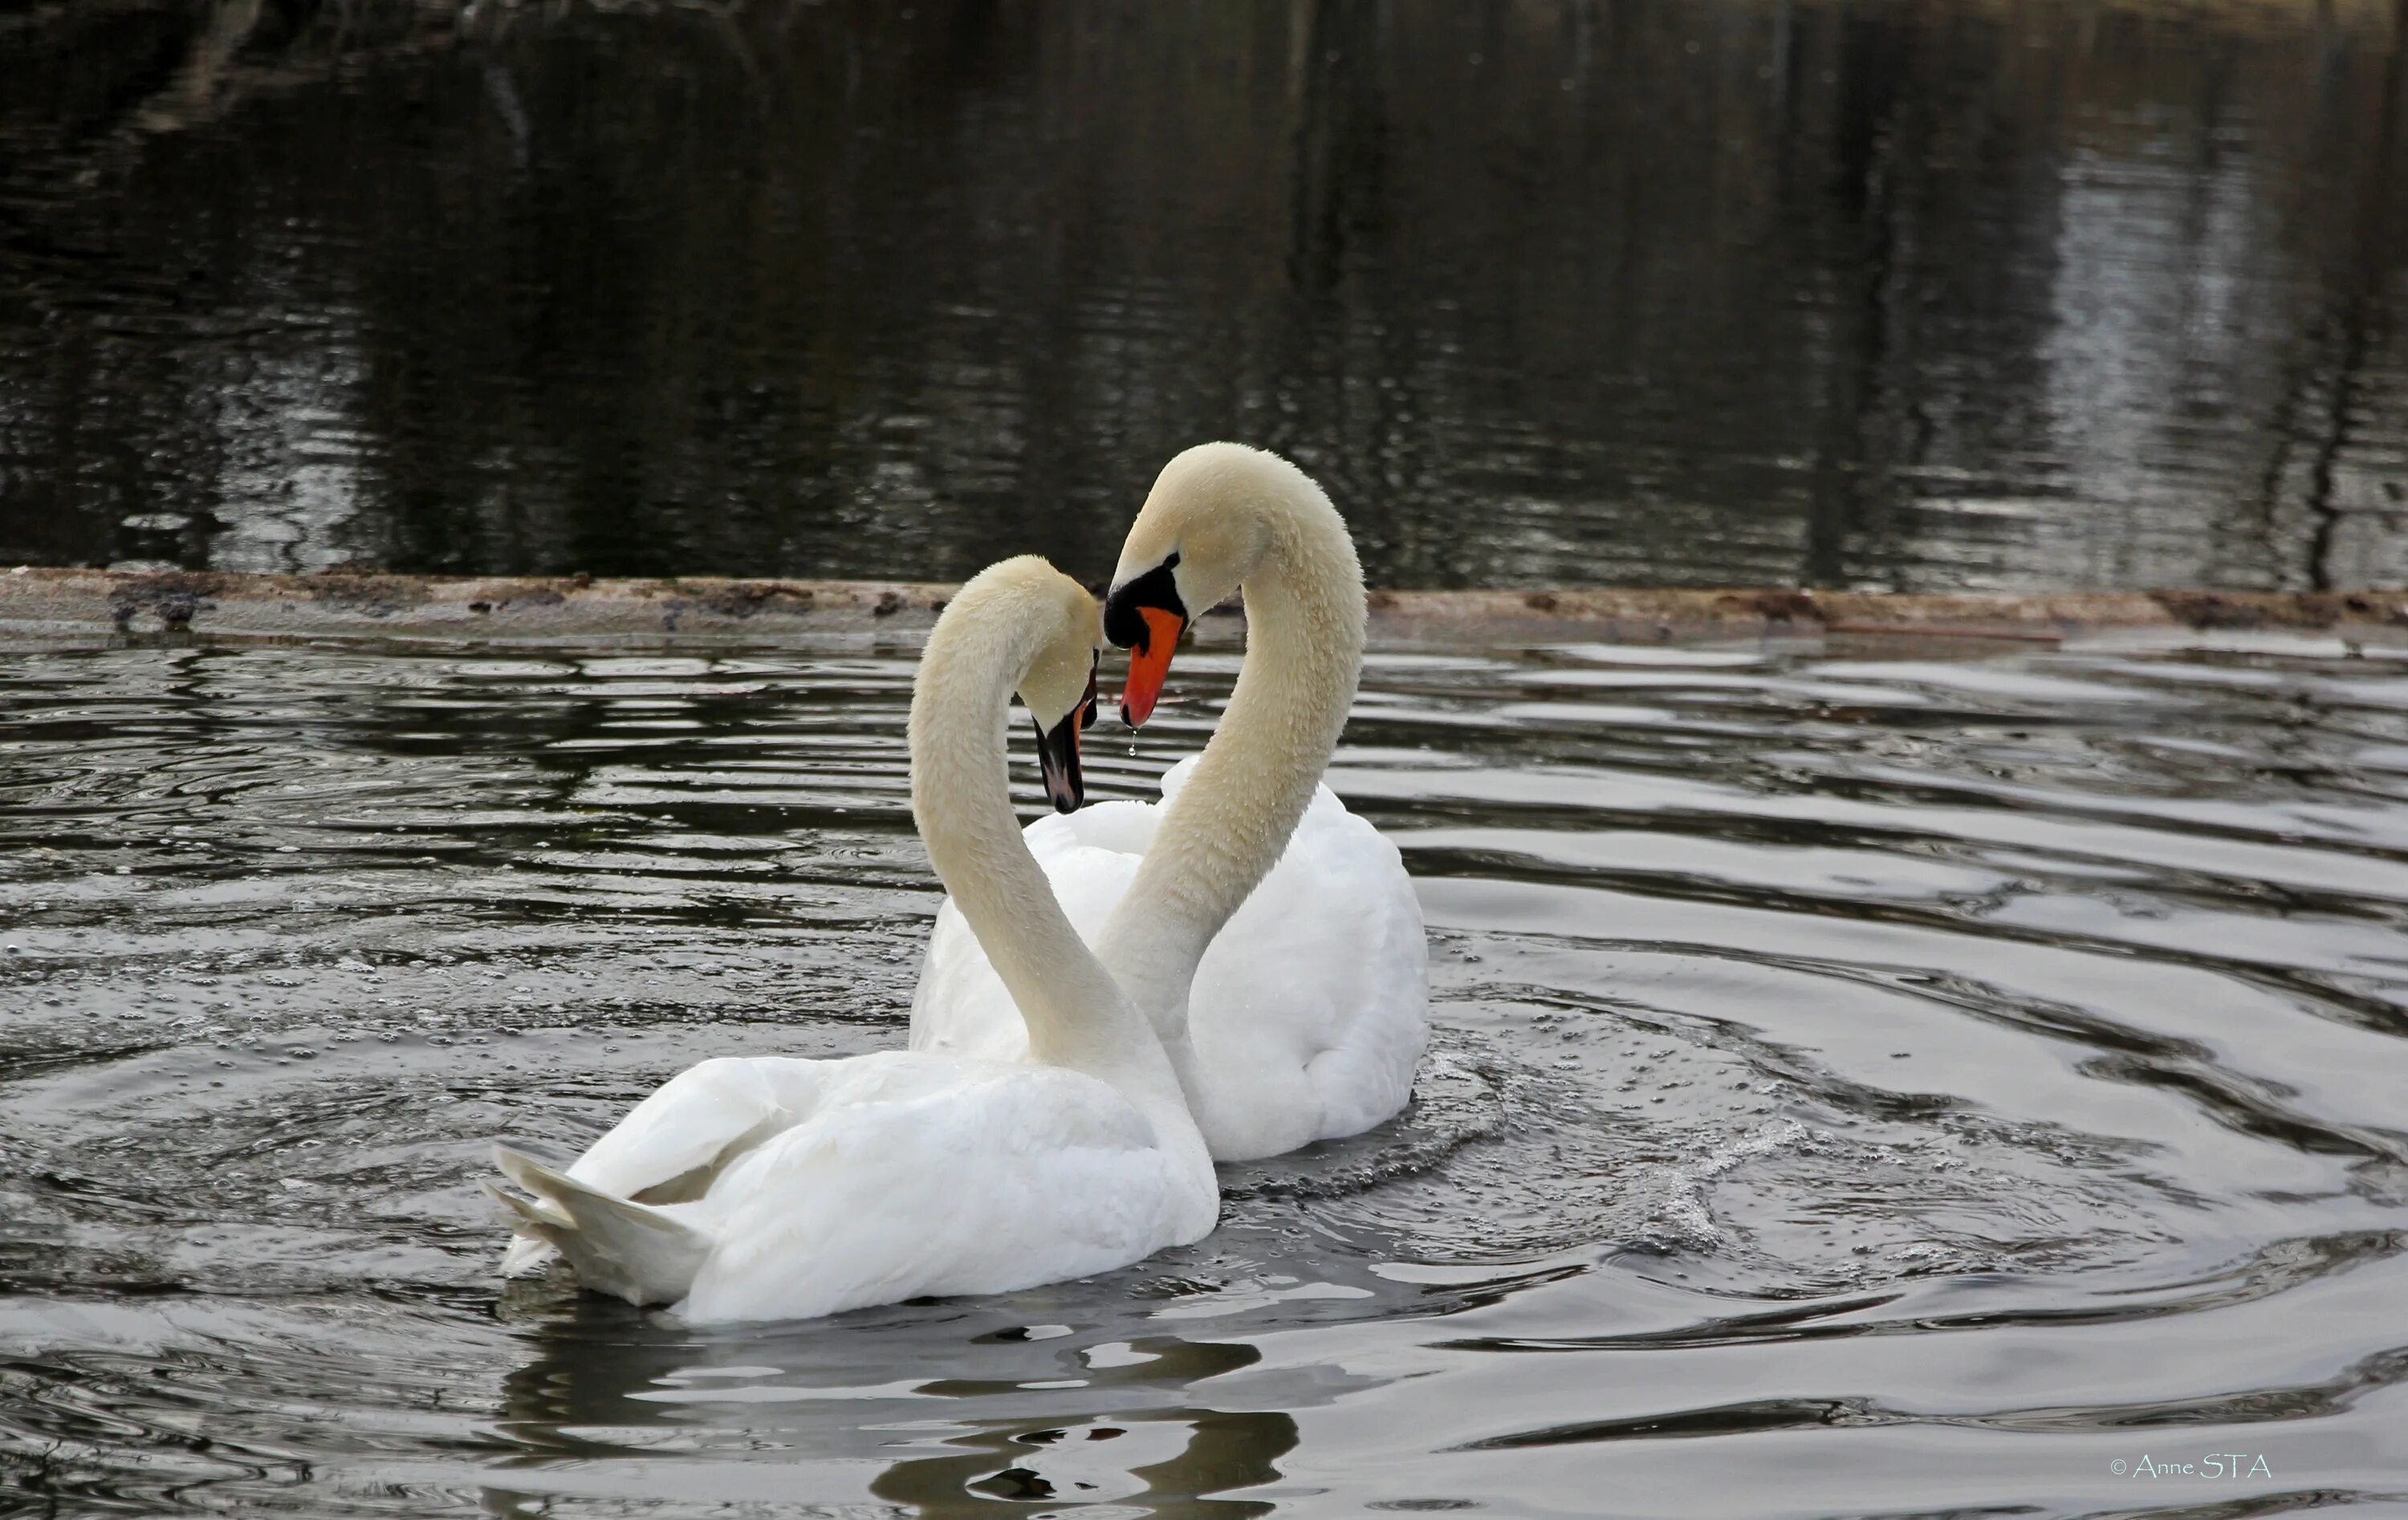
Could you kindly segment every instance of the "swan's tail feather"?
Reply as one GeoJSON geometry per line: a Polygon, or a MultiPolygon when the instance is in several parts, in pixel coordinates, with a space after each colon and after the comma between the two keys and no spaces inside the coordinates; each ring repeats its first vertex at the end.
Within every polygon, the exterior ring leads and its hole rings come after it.
{"type": "Polygon", "coordinates": [[[513,1235],[499,1264],[499,1274],[507,1280],[533,1275],[561,1255],[545,1231],[573,1226],[568,1213],[539,1197],[533,1200],[489,1182],[482,1185],[486,1194],[518,1216],[513,1225],[513,1235]]]}
{"type": "MultiPolygon", "coordinates": [[[[557,1250],[546,1240],[530,1232],[514,1234],[505,1252],[499,1267],[499,1275],[507,1279],[530,1276],[558,1255],[557,1250]]],[[[487,1192],[506,1204],[515,1205],[519,1200],[488,1183],[487,1192]]]]}
{"type": "Polygon", "coordinates": [[[521,1245],[534,1245],[523,1259],[531,1266],[546,1246],[558,1249],[588,1289],[613,1294],[636,1304],[672,1303],[683,1298],[712,1245],[710,1238],[659,1207],[631,1202],[583,1184],[525,1154],[496,1144],[493,1158],[508,1179],[533,1196],[532,1199],[495,1192],[519,1217],[516,1228],[522,1238],[504,1260],[507,1272],[521,1245]]]}

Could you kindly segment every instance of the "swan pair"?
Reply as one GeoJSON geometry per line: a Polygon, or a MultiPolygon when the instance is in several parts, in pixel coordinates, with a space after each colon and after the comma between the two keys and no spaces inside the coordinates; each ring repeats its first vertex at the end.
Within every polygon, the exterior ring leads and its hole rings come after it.
{"type": "Polygon", "coordinates": [[[1209,1232],[1218,1216],[1212,1161],[1261,1157],[1368,1128],[1402,1108],[1426,1036],[1426,963],[1420,913],[1396,849],[1318,784],[1354,694],[1366,633],[1362,579],[1344,523],[1312,480],[1277,456],[1229,443],[1192,448],[1168,465],[1127,536],[1105,609],[1040,558],[1008,559],[968,582],[938,620],[916,677],[910,724],[913,813],[946,889],[912,1008],[910,1049],[833,1060],[729,1058],[702,1062],[648,1097],[564,1173],[500,1147],[496,1161],[531,1197],[502,1195],[518,1216],[504,1272],[525,1272],[557,1250],[586,1286],[704,1321],[808,1317],[922,1296],[998,1292],[1114,1269],[1209,1232]],[[1241,589],[1248,615],[1248,654],[1207,750],[1163,779],[1164,803],[1109,802],[1080,812],[1079,731],[1092,720],[1099,634],[1132,650],[1122,715],[1134,726],[1149,717],[1188,622],[1241,589]],[[1019,830],[1008,795],[1004,735],[1015,690],[1034,719],[1053,815],[1019,830]]]}

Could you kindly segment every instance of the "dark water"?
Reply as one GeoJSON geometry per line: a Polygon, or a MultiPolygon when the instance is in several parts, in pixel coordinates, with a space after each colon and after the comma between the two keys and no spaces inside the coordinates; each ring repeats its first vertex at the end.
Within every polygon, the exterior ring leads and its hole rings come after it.
{"type": "MultiPolygon", "coordinates": [[[[1456,1509],[1512,1515],[2263,1515],[2321,1506],[2408,1509],[2408,657],[2313,645],[1941,659],[1925,652],[1555,649],[1377,657],[1333,781],[1402,843],[1431,919],[1437,1037],[1410,1113],[1362,1140],[1227,1172],[1225,1224],[1204,1242],[1091,1283],[788,1326],[709,1330],[492,1274],[503,1226],[478,1187],[492,1136],[575,1147],[668,1074],[716,1053],[851,1053],[897,1045],[934,896],[902,795],[907,645],[862,641],[680,657],[639,651],[222,646],[8,649],[0,685],[0,1513],[436,1515],[1354,1514],[1456,1509]]],[[[1097,791],[1132,794],[1200,738],[1231,662],[1197,654],[1189,693],[1138,746],[1098,729],[1097,791]]]]}
{"type": "Polygon", "coordinates": [[[1288,451],[1325,479],[1356,524],[1374,581],[1394,586],[1799,582],[1875,587],[2351,586],[2408,578],[2408,7],[2400,0],[1953,3],[1674,0],[1463,5],[811,4],[805,0],[623,6],[320,0],[79,0],[0,13],[0,559],[276,568],[823,574],[950,579],[1023,549],[1098,575],[1153,471],[1178,447],[1225,434],[1288,451]]]}

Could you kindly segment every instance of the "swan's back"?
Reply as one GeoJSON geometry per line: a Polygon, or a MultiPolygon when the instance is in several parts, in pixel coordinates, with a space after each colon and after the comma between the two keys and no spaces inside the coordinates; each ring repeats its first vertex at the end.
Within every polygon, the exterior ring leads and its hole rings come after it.
{"type": "Polygon", "coordinates": [[[820,1113],[746,1154],[712,1191],[726,1203],[706,1226],[721,1242],[698,1270],[680,1313],[695,1321],[804,1317],[910,1298],[1000,1292],[1110,1269],[1211,1227],[1210,1177],[1202,1199],[1138,1110],[1099,1080],[1057,1068],[966,1061],[893,1051],[842,1062],[820,1113]]]}
{"type": "Polygon", "coordinates": [[[666,1084],[594,1149],[616,1155],[616,1176],[695,1175],[686,1167],[695,1134],[745,1136],[742,1147],[722,1156],[699,1197],[650,1206],[513,1158],[509,1172],[538,1197],[521,1215],[566,1255],[586,1285],[645,1302],[673,1302],[681,1317],[699,1322],[811,1317],[917,1297],[1000,1292],[1106,1270],[1209,1231],[1218,1204],[1209,1166],[1167,1145],[1139,1108],[1102,1080],[1060,1068],[891,1051],[828,1062],[793,1059],[707,1063],[666,1084]],[[763,1137],[762,1096],[798,1099],[783,1126],[763,1137]]]}

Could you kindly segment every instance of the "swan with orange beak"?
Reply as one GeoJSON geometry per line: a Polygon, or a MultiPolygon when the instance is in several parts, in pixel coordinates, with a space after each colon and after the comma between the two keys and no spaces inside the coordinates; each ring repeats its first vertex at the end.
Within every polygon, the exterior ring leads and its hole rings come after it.
{"type": "Polygon", "coordinates": [[[1150,569],[1114,585],[1106,604],[1107,638],[1129,652],[1129,666],[1121,705],[1122,720],[1132,728],[1142,725],[1151,716],[1168,675],[1176,647],[1191,622],[1175,576],[1181,557],[1175,550],[1150,569]]]}
{"type": "Polygon", "coordinates": [[[1305,591],[1297,609],[1318,612],[1333,671],[1343,667],[1342,681],[1326,686],[1340,724],[1360,667],[1364,614],[1360,569],[1342,521],[1315,483],[1283,458],[1234,444],[1212,444],[1188,450],[1167,466],[1127,534],[1106,602],[1106,637],[1131,653],[1122,706],[1124,721],[1136,727],[1149,720],[1169,669],[1176,646],[1196,617],[1245,590],[1251,619],[1257,592],[1305,591]]]}
{"type": "MultiPolygon", "coordinates": [[[[1131,652],[1122,715],[1134,727],[1152,717],[1184,631],[1210,608],[1242,593],[1249,641],[1239,679],[1207,747],[1163,778],[1164,803],[1108,802],[1029,825],[1027,839],[1074,923],[1164,1041],[1197,1124],[1217,1160],[1257,1158],[1371,1127],[1404,1106],[1426,1036],[1426,950],[1420,910],[1397,848],[1319,783],[1350,710],[1364,655],[1367,607],[1359,566],[1343,521],[1315,482],[1285,459],[1238,444],[1191,448],[1166,466],[1126,536],[1104,609],[1105,637],[1131,652]]],[[[966,933],[951,933],[941,914],[913,1012],[913,1048],[1006,1054],[1022,1037],[966,933]]]]}

